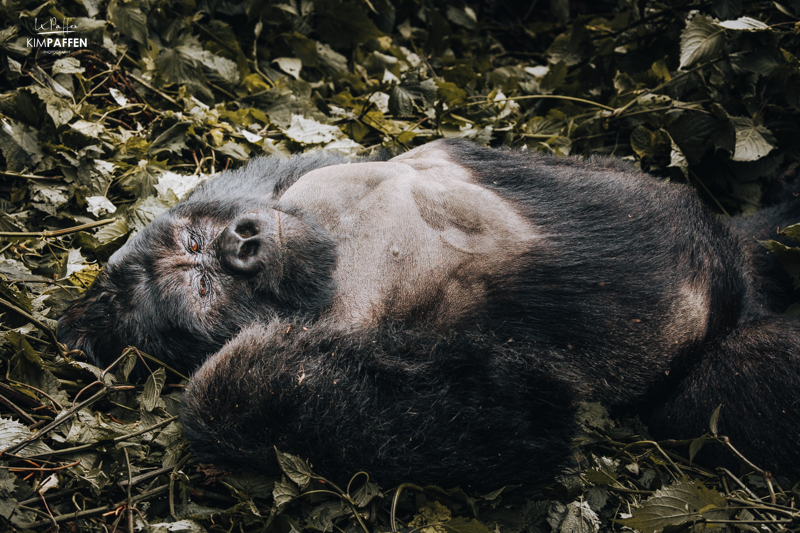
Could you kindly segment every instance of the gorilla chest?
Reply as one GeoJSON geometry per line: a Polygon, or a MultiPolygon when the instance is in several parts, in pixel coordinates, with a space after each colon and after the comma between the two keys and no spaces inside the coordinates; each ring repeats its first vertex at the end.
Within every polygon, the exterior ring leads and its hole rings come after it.
{"type": "Polygon", "coordinates": [[[280,207],[297,211],[326,230],[337,242],[337,262],[334,274],[337,290],[332,309],[334,317],[355,323],[371,323],[384,318],[434,322],[439,325],[451,325],[469,317],[481,308],[495,279],[506,278],[519,269],[525,255],[532,251],[537,239],[536,229],[503,199],[473,181],[464,169],[441,160],[433,165],[402,162],[345,164],[321,169],[301,177],[280,199],[280,207]]]}

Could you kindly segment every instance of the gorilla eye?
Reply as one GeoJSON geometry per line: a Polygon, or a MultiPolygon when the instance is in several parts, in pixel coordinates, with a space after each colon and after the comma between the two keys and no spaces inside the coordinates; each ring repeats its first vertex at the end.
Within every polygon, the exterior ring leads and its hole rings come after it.
{"type": "Polygon", "coordinates": [[[200,278],[199,289],[199,293],[201,296],[205,296],[207,294],[208,290],[208,284],[205,277],[200,278]]]}
{"type": "Polygon", "coordinates": [[[196,239],[192,237],[190,237],[189,244],[189,246],[192,252],[197,252],[199,249],[199,245],[196,239]]]}

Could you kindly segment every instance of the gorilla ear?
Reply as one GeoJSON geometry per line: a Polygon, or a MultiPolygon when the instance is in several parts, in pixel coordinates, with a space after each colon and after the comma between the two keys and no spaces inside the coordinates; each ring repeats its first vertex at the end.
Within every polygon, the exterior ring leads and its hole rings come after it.
{"type": "Polygon", "coordinates": [[[109,358],[105,349],[114,342],[108,336],[113,334],[112,319],[115,314],[115,295],[102,291],[94,293],[90,292],[72,303],[58,320],[57,339],[71,350],[79,350],[85,353],[93,363],[99,363],[102,367],[102,361],[109,358]]]}

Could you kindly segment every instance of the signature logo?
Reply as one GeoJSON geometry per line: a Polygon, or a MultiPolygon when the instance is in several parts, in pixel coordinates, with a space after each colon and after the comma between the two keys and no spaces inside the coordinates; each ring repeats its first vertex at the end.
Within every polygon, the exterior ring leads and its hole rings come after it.
{"type": "Polygon", "coordinates": [[[77,25],[71,22],[72,19],[65,18],[60,21],[57,18],[53,17],[45,20],[34,19],[34,30],[38,36],[34,37],[28,37],[26,43],[28,48],[38,47],[45,48],[83,48],[87,46],[88,42],[88,38],[83,38],[71,37],[70,34],[74,33],[77,29],[77,25]]]}

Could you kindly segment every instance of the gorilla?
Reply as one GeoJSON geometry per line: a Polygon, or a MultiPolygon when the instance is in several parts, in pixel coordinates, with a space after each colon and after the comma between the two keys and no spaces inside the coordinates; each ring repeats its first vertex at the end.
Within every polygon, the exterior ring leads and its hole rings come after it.
{"type": "Polygon", "coordinates": [[[522,151],[483,148],[460,140],[435,141],[390,159],[350,160],[321,153],[287,159],[262,158],[210,180],[116,251],[92,287],[59,319],[59,340],[106,365],[132,344],[181,370],[196,371],[183,403],[182,420],[196,456],[224,467],[277,472],[273,447],[311,459],[316,470],[334,478],[365,470],[384,487],[404,481],[487,488],[549,480],[570,462],[578,401],[597,401],[613,409],[637,408],[656,437],[693,438],[707,432],[709,416],[721,404],[720,429],[748,458],[765,467],[784,470],[800,463],[800,322],[782,313],[793,297],[789,277],[757,242],[797,219],[800,201],[787,191],[753,217],[721,219],[707,211],[690,188],[664,182],[612,158],[560,158],[522,151]]]}

